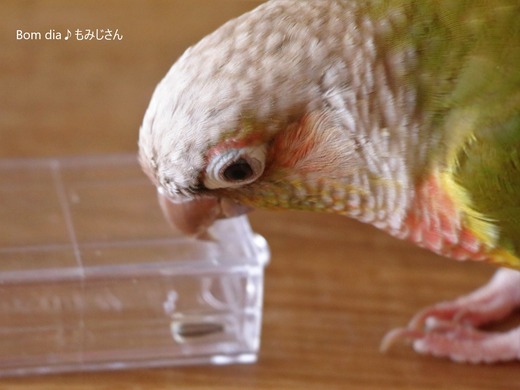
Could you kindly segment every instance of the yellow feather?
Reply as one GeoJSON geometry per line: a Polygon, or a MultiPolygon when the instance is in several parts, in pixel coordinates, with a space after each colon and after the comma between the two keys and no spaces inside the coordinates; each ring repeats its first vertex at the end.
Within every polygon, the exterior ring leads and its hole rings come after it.
{"type": "Polygon", "coordinates": [[[474,209],[472,203],[471,198],[467,191],[457,183],[451,171],[446,171],[439,175],[443,187],[451,199],[455,202],[463,217],[463,224],[468,227],[475,236],[490,248],[496,247],[498,241],[499,235],[498,229],[489,218],[488,218],[474,209]]]}

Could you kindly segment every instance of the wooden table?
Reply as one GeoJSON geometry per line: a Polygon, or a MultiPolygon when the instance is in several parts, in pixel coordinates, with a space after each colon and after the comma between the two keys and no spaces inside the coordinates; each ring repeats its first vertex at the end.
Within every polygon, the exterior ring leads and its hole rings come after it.
{"type": "MultiPolygon", "coordinates": [[[[272,261],[266,272],[264,322],[260,360],[257,364],[213,367],[190,367],[0,379],[0,389],[146,389],[201,388],[224,389],[242,388],[275,389],[507,389],[520,388],[519,364],[514,363],[485,366],[459,365],[446,360],[418,356],[405,346],[398,346],[385,356],[378,352],[379,342],[388,329],[405,324],[414,312],[426,305],[464,293],[484,282],[493,273],[493,268],[480,264],[463,264],[447,260],[389,237],[371,227],[338,216],[302,213],[256,211],[250,217],[255,229],[266,237],[272,249],[272,261]]],[[[259,1],[214,0],[138,1],[112,0],[102,2],[55,0],[27,2],[4,0],[0,5],[0,157],[13,157],[69,155],[135,151],[139,125],[153,88],[184,49],[227,20],[257,5],[259,1]],[[52,29],[63,32],[90,29],[117,29],[124,38],[119,41],[45,40],[44,33],[52,29]],[[42,33],[42,40],[16,40],[17,30],[42,33]]]]}

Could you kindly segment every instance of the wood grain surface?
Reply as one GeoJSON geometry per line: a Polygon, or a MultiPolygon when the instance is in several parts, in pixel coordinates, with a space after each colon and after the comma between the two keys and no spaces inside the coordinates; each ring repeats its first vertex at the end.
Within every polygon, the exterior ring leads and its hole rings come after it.
{"type": "MultiPolygon", "coordinates": [[[[144,389],[148,390],[198,388],[226,389],[509,389],[520,388],[519,363],[473,366],[417,355],[406,346],[398,346],[385,355],[378,353],[379,342],[388,329],[405,324],[417,310],[436,301],[453,298],[482,284],[495,271],[491,266],[450,261],[389,237],[371,227],[337,216],[307,213],[255,211],[250,217],[254,228],[267,238],[272,250],[272,260],[266,271],[263,335],[259,363],[250,365],[188,367],[0,379],[0,389],[144,389]]],[[[41,0],[28,1],[3,0],[0,4],[0,157],[62,156],[135,151],[138,128],[154,87],[183,50],[227,20],[256,6],[260,1],[212,0],[132,1],[116,0],[96,1],[41,0]],[[117,29],[123,37],[122,41],[16,40],[16,32],[88,29],[117,29]]]]}

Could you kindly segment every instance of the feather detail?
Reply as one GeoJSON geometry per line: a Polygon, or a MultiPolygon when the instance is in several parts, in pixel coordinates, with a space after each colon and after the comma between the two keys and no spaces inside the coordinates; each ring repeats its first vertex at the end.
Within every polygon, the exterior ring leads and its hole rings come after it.
{"type": "Polygon", "coordinates": [[[306,176],[313,173],[318,173],[323,177],[331,179],[348,177],[359,167],[359,159],[355,140],[348,137],[344,130],[339,127],[331,114],[324,112],[313,112],[303,116],[298,122],[291,124],[274,138],[270,147],[270,153],[268,160],[278,172],[291,172],[306,176]]]}
{"type": "Polygon", "coordinates": [[[230,149],[248,147],[254,146],[266,143],[269,139],[271,135],[266,129],[273,125],[272,124],[260,123],[248,118],[244,118],[236,129],[223,132],[218,143],[208,149],[205,155],[206,161],[230,149]]]}
{"type": "Polygon", "coordinates": [[[436,253],[459,260],[486,260],[504,266],[520,268],[520,259],[513,254],[499,246],[498,241],[499,234],[498,229],[490,220],[473,209],[469,197],[461,187],[457,185],[451,176],[445,172],[434,172],[417,186],[415,199],[400,229],[388,232],[400,238],[407,238],[415,243],[436,253]]]}
{"type": "Polygon", "coordinates": [[[498,229],[491,219],[480,213],[474,209],[470,196],[465,189],[456,183],[452,174],[447,172],[445,172],[439,175],[440,183],[450,198],[454,200],[454,203],[461,214],[465,216],[465,224],[478,239],[490,247],[494,247],[498,244],[499,233],[498,229]]]}

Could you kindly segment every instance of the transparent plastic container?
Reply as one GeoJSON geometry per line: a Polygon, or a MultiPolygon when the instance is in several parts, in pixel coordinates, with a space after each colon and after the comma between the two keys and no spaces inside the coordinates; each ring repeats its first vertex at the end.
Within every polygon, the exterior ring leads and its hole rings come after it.
{"type": "Polygon", "coordinates": [[[155,190],[141,171],[134,155],[85,158],[22,160],[0,160],[0,376],[42,373],[209,363],[218,364],[255,362],[259,346],[261,323],[264,267],[270,254],[265,240],[252,232],[245,217],[219,221],[210,229],[215,242],[183,237],[174,237],[157,204],[155,190]]]}

